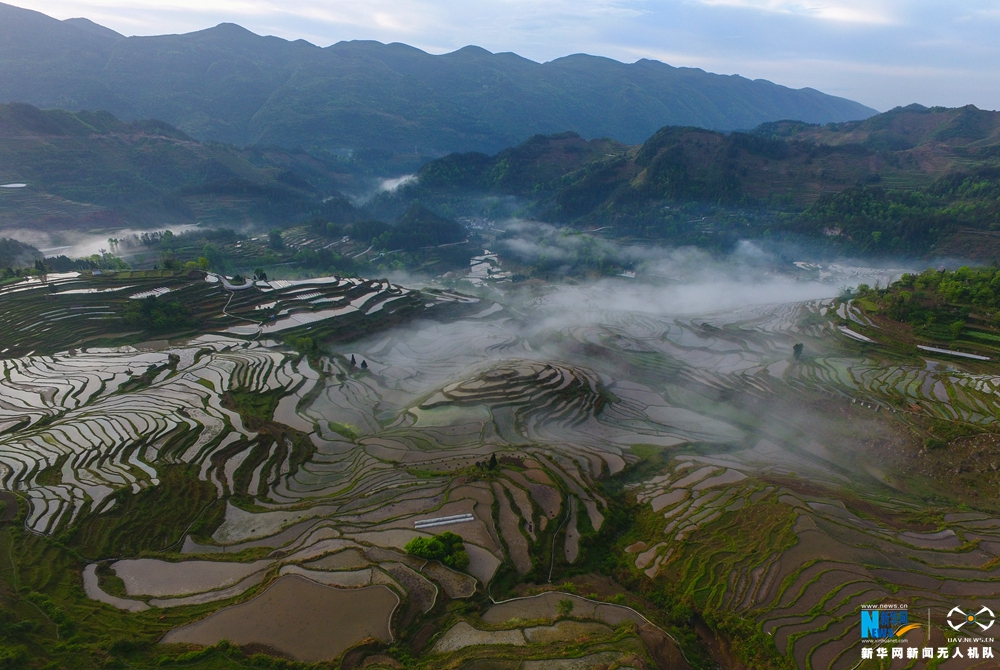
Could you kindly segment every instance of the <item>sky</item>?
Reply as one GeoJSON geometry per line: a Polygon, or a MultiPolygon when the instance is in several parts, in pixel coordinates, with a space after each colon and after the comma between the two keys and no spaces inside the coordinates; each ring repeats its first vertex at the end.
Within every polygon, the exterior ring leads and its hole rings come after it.
{"type": "Polygon", "coordinates": [[[322,47],[342,40],[363,39],[406,43],[433,53],[445,53],[473,43],[494,52],[511,51],[540,62],[575,53],[591,53],[631,63],[643,57],[719,73],[766,79],[794,88],[809,87],[862,102],[881,111],[907,104],[958,106],[972,104],[985,109],[1000,109],[1000,0],[322,0],[14,0],[13,4],[60,18],[85,17],[129,36],[190,32],[226,22],[237,23],[256,33],[309,41],[322,47]]]}

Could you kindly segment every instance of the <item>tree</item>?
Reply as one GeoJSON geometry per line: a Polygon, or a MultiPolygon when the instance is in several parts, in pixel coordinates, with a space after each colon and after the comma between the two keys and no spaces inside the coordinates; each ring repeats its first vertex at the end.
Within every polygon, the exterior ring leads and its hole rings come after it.
{"type": "Polygon", "coordinates": [[[274,250],[282,250],[286,247],[280,230],[274,229],[269,232],[269,247],[274,250]]]}
{"type": "Polygon", "coordinates": [[[318,351],[315,340],[309,337],[299,337],[291,340],[290,344],[298,352],[308,355],[317,353],[318,351]]]}
{"type": "Polygon", "coordinates": [[[221,270],[224,264],[224,258],[223,254],[217,245],[210,243],[203,247],[201,258],[205,258],[210,268],[217,270],[221,270]]]}
{"type": "Polygon", "coordinates": [[[496,457],[496,453],[492,454],[489,463],[489,469],[491,470],[495,470],[498,466],[498,462],[496,457]]]}
{"type": "Polygon", "coordinates": [[[803,352],[804,346],[802,343],[796,343],[793,347],[793,355],[796,360],[800,359],[803,352]]]}
{"type": "Polygon", "coordinates": [[[175,242],[175,236],[170,230],[166,230],[168,231],[163,232],[159,239],[160,239],[160,247],[164,252],[171,251],[175,242]]]}

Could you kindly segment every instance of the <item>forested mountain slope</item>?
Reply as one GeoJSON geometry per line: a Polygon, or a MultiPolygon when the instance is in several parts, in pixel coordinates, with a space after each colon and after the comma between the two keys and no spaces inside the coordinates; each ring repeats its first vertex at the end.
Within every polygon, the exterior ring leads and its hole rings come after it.
{"type": "Polygon", "coordinates": [[[740,236],[762,234],[761,228],[794,232],[860,251],[997,257],[1000,247],[993,236],[1000,223],[997,195],[1000,191],[1000,114],[969,107],[955,109],[910,107],[893,110],[864,121],[820,126],[791,122],[765,124],[751,133],[727,133],[690,127],[663,127],[641,145],[629,146],[604,140],[588,141],[573,133],[539,136],[492,156],[477,153],[455,154],[430,162],[421,169],[418,181],[396,197],[446,198],[462,192],[517,196],[529,203],[524,210],[541,219],[583,225],[614,225],[620,232],[696,242],[736,223],[719,223],[718,218],[739,218],[740,236]]]}
{"type": "Polygon", "coordinates": [[[0,188],[0,229],[18,227],[46,230],[139,226],[202,222],[212,224],[277,224],[317,215],[334,216],[337,210],[351,206],[338,196],[336,168],[303,152],[274,149],[243,149],[216,143],[201,143],[166,123],[155,121],[123,122],[108,113],[45,111],[23,104],[0,105],[0,184],[26,184],[23,188],[0,188]]]}
{"type": "Polygon", "coordinates": [[[817,123],[866,118],[876,110],[811,89],[794,90],[765,81],[718,75],[647,60],[629,64],[587,55],[575,55],[540,64],[510,53],[493,53],[471,46],[439,57],[402,44],[352,41],[321,48],[305,42],[258,36],[232,23],[189,34],[127,38],[84,20],[57,21],[41,14],[0,4],[0,102],[25,102],[47,108],[107,110],[124,119],[161,118],[197,138],[231,143],[415,152],[431,156],[453,151],[495,151],[537,134],[571,130],[587,137],[610,137],[629,143],[640,142],[663,125],[691,125],[724,130],[752,128],[764,122],[788,118],[817,123]]]}

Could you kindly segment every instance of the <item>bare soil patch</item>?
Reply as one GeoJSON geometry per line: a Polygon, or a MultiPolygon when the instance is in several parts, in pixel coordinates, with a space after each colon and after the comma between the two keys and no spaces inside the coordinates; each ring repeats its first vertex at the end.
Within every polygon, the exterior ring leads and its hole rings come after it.
{"type": "Polygon", "coordinates": [[[485,645],[503,645],[526,646],[525,636],[520,629],[505,631],[482,631],[474,628],[466,622],[460,621],[445,633],[434,645],[431,653],[446,653],[470,646],[485,645]]]}
{"type": "Polygon", "coordinates": [[[476,586],[475,579],[467,575],[452,570],[435,561],[428,561],[421,571],[440,585],[448,597],[454,599],[471,597],[475,592],[476,586]]]}
{"type": "Polygon", "coordinates": [[[624,656],[621,652],[613,651],[606,651],[573,659],[559,659],[529,660],[524,662],[521,667],[524,670],[588,670],[607,667],[624,656]]]}
{"type": "Polygon", "coordinates": [[[366,567],[371,564],[364,557],[359,550],[351,548],[337,553],[327,555],[316,560],[304,564],[304,567],[314,570],[328,570],[332,571],[341,570],[354,570],[366,567]]]}
{"type": "Polygon", "coordinates": [[[465,549],[470,558],[470,563],[466,571],[485,585],[490,582],[501,564],[501,560],[484,548],[470,543],[464,543],[465,549]]]}
{"type": "Polygon", "coordinates": [[[520,576],[530,572],[532,566],[527,541],[520,531],[519,524],[519,518],[512,509],[502,486],[497,483],[493,484],[496,496],[499,503],[500,531],[509,551],[510,556],[520,576]]]}
{"type": "Polygon", "coordinates": [[[537,626],[524,629],[525,638],[532,644],[545,644],[575,640],[583,638],[595,638],[606,637],[612,633],[612,629],[604,624],[593,622],[584,622],[569,620],[562,620],[551,626],[537,626]]]}
{"type": "Polygon", "coordinates": [[[408,596],[424,613],[429,612],[434,606],[437,595],[437,587],[421,575],[401,563],[383,563],[379,567],[384,570],[400,583],[407,590],[408,596]]]}

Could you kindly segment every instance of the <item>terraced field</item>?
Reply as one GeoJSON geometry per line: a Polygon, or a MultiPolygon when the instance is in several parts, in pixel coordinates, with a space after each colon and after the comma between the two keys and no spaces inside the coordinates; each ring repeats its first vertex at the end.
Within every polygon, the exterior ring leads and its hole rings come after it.
{"type": "Polygon", "coordinates": [[[0,486],[24,500],[23,525],[32,532],[71,539],[75,527],[130,515],[145,492],[158,491],[181,468],[209,492],[208,506],[193,511],[166,539],[121,553],[90,554],[80,576],[87,596],[132,618],[170,612],[173,630],[163,643],[215,644],[246,612],[256,617],[237,643],[287,651],[301,645],[268,624],[271,609],[287,607],[287,590],[335,612],[345,598],[372,598],[373,618],[296,657],[312,661],[348,652],[366,638],[404,641],[423,667],[473,667],[491,657],[515,664],[563,658],[571,641],[576,666],[653,667],[669,656],[677,667],[703,667],[683,654],[695,649],[633,611],[553,596],[511,606],[490,604],[489,597],[521,583],[544,588],[610,560],[624,566],[639,592],[662,592],[691,603],[710,620],[726,612],[752,622],[796,668],[854,668],[859,659],[858,613],[861,603],[893,597],[920,611],[989,601],[1000,593],[1000,516],[987,503],[963,507],[919,467],[920,432],[937,420],[988,431],[999,417],[996,377],[987,361],[949,360],[874,346],[845,334],[832,301],[753,306],[737,312],[678,317],[654,311],[619,310],[597,290],[570,304],[554,291],[503,305],[447,292],[413,291],[383,282],[339,279],[238,284],[215,275],[63,276],[5,286],[0,294],[11,306],[0,383],[0,486]],[[92,346],[87,338],[110,336],[105,322],[115,303],[163,288],[191,305],[213,332],[114,346],[92,346]],[[406,554],[407,542],[446,530],[459,534],[471,561],[463,572],[406,554]],[[290,333],[328,343],[306,357],[276,341],[290,333]],[[53,309],[30,311],[26,296],[53,309]],[[370,332],[347,342],[330,336],[370,332]],[[378,321],[395,314],[424,319],[378,321]],[[572,318],[583,307],[591,318],[572,318]]]}
{"type": "Polygon", "coordinates": [[[10,358],[35,352],[52,353],[70,347],[140,342],[146,339],[210,332],[257,338],[299,336],[352,338],[390,322],[456,304],[475,304],[479,300],[438,291],[422,293],[379,281],[327,277],[296,281],[242,281],[235,284],[219,275],[197,271],[148,270],[111,272],[47,274],[0,286],[0,300],[8,317],[0,325],[1,354],[10,358]],[[190,311],[191,323],[159,325],[150,331],[121,319],[128,303],[152,297],[182,304],[190,311]]]}

